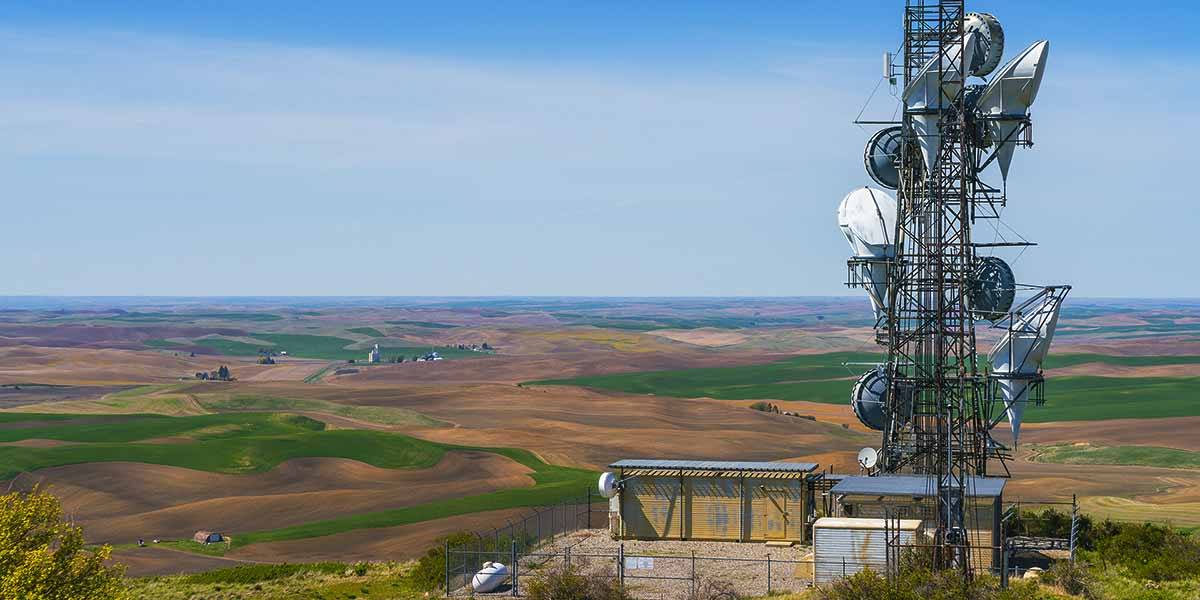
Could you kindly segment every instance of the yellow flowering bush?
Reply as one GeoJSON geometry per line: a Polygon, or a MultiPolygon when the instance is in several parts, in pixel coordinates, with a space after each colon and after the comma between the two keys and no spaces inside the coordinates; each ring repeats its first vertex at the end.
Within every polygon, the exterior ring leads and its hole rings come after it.
{"type": "Polygon", "coordinates": [[[29,493],[13,492],[0,497],[0,600],[110,600],[127,598],[122,579],[121,568],[104,565],[111,553],[111,547],[104,546],[94,551],[86,550],[81,528],[63,522],[61,506],[55,497],[36,488],[29,493]]]}

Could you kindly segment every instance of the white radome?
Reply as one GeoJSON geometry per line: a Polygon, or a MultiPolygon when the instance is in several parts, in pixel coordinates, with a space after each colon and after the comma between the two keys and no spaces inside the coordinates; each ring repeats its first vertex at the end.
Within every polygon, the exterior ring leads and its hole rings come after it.
{"type": "Polygon", "coordinates": [[[501,586],[509,577],[509,569],[503,564],[496,562],[485,562],[480,570],[472,577],[471,586],[475,592],[484,593],[492,592],[501,586]]]}
{"type": "Polygon", "coordinates": [[[885,191],[868,187],[864,187],[852,191],[844,197],[837,211],[838,224],[852,249],[855,258],[878,260],[860,265],[866,290],[871,300],[875,315],[878,319],[886,305],[887,267],[885,260],[895,256],[894,240],[897,210],[896,200],[885,191]]]}
{"type": "MultiPolygon", "coordinates": [[[[961,41],[950,46],[945,53],[931,59],[918,73],[905,89],[902,98],[907,107],[919,111],[923,109],[938,110],[947,108],[962,88],[967,74],[944,76],[958,72],[960,58],[967,66],[972,64],[976,47],[976,33],[967,31],[961,41]]],[[[919,113],[912,115],[912,126],[928,173],[935,166],[941,142],[940,112],[919,113]]]]}
{"type": "Polygon", "coordinates": [[[1043,78],[1050,42],[1043,40],[1034,43],[1003,66],[984,90],[976,104],[976,110],[982,115],[994,118],[989,123],[989,134],[993,142],[997,144],[997,161],[1001,170],[1002,176],[1006,181],[1017,141],[1008,139],[1017,129],[1035,100],[1043,78]]]}
{"type": "Polygon", "coordinates": [[[1050,347],[1065,294],[1048,293],[1041,302],[1014,320],[1009,330],[991,351],[990,358],[993,366],[992,371],[1002,394],[1015,445],[1018,439],[1025,406],[1029,400],[1030,377],[1038,373],[1050,347]]]}

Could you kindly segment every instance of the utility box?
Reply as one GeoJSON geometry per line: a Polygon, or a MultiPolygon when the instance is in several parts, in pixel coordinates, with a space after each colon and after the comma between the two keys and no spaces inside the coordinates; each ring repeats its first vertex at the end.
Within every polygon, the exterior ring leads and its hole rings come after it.
{"type": "Polygon", "coordinates": [[[891,520],[875,518],[849,518],[823,517],[813,524],[813,537],[814,579],[816,583],[827,583],[869,568],[877,572],[885,573],[887,568],[888,540],[891,536],[893,544],[908,545],[916,543],[923,537],[922,521],[913,519],[891,520]]]}

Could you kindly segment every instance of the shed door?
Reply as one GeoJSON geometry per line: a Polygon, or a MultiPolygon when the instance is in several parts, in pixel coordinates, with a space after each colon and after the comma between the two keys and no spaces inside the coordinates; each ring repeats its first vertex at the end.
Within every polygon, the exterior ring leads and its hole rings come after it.
{"type": "Polygon", "coordinates": [[[628,482],[625,494],[626,499],[625,512],[626,535],[633,537],[655,539],[679,537],[681,532],[682,507],[679,478],[671,477],[638,477],[628,482]]]}
{"type": "Polygon", "coordinates": [[[766,539],[771,540],[787,539],[787,524],[789,519],[788,508],[788,495],[787,490],[767,487],[764,491],[766,499],[764,511],[762,517],[765,521],[763,528],[765,532],[766,539]]]}

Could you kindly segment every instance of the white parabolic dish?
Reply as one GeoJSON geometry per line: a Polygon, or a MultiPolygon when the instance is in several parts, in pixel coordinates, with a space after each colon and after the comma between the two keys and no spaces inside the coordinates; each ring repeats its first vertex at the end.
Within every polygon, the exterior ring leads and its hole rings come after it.
{"type": "Polygon", "coordinates": [[[618,493],[618,481],[616,475],[611,472],[605,472],[601,474],[598,483],[598,487],[600,495],[605,498],[612,498],[618,493]]]}
{"type": "Polygon", "coordinates": [[[495,562],[485,562],[482,569],[477,572],[472,579],[471,586],[475,592],[484,593],[492,592],[505,582],[509,577],[509,570],[505,565],[495,562]]]}

